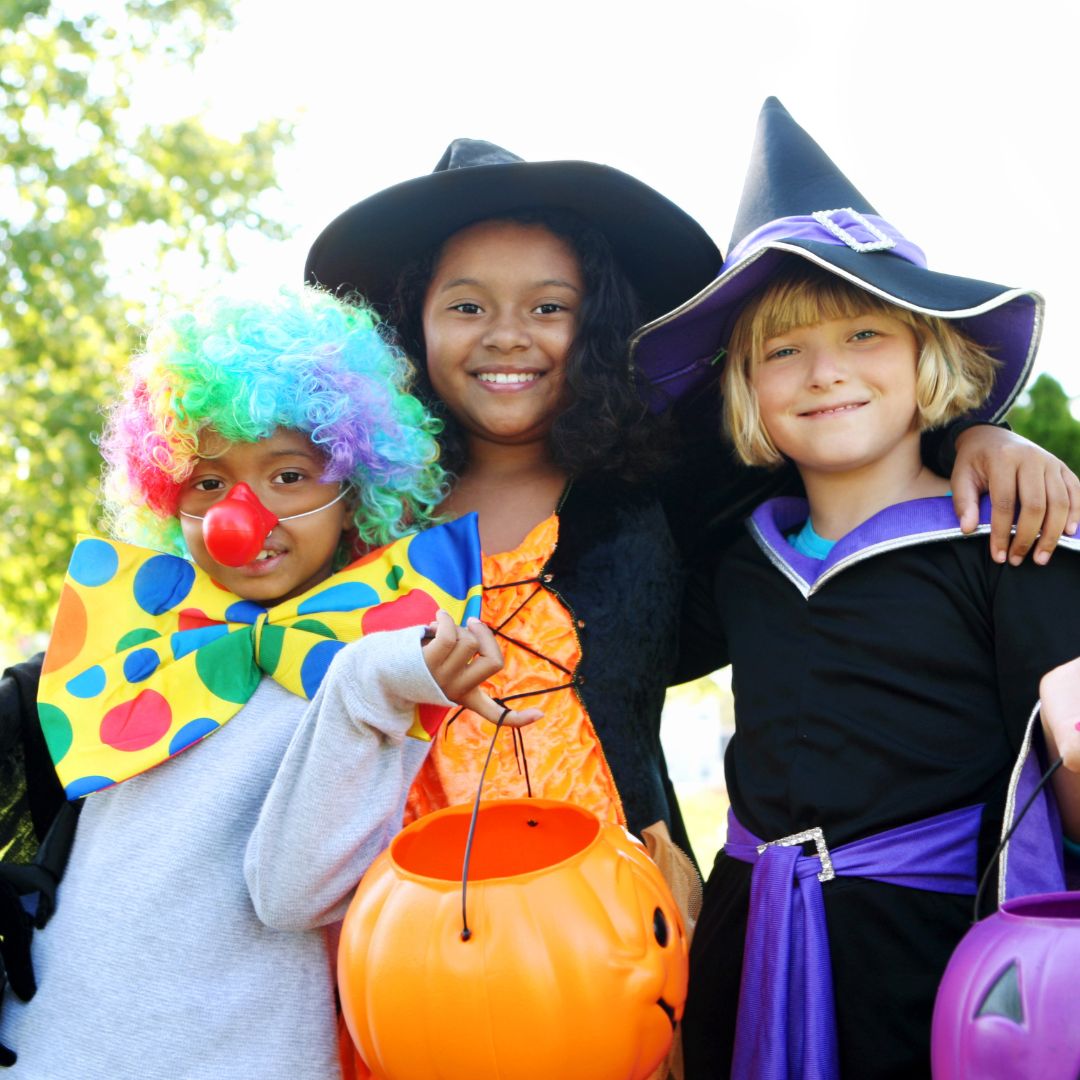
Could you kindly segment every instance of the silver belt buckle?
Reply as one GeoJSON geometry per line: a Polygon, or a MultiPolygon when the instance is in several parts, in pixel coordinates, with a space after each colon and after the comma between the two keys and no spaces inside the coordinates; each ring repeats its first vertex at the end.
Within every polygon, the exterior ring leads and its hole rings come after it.
{"type": "Polygon", "coordinates": [[[819,826],[810,829],[758,845],[757,850],[759,855],[763,854],[769,846],[781,846],[785,847],[798,846],[811,841],[815,844],[816,854],[820,861],[822,869],[817,875],[819,882],[824,882],[834,879],[836,875],[832,863],[830,854],[825,843],[823,831],[819,826]]]}

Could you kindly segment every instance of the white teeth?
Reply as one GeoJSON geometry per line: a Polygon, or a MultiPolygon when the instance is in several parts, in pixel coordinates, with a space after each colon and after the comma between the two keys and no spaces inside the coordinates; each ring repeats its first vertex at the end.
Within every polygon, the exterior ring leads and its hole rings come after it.
{"type": "Polygon", "coordinates": [[[516,384],[532,382],[539,378],[539,374],[522,372],[508,373],[501,372],[497,373],[481,373],[476,377],[481,381],[492,383],[508,383],[516,384]]]}
{"type": "Polygon", "coordinates": [[[263,549],[256,558],[255,562],[256,561],[263,561],[272,557],[276,554],[276,553],[267,549],[263,549]]]}

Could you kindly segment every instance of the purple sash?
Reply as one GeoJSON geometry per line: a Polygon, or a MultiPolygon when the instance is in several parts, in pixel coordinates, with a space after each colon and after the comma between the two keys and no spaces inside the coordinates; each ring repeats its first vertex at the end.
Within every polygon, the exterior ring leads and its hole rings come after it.
{"type": "Polygon", "coordinates": [[[836,1080],[838,1069],[832,976],[821,882],[836,876],[859,877],[934,892],[974,895],[977,883],[977,842],[983,806],[974,806],[882,832],[828,851],[818,830],[818,855],[803,855],[801,843],[772,842],[759,853],[763,842],[746,830],[729,810],[726,854],[753,866],[732,1075],[747,1080],[836,1080]]]}

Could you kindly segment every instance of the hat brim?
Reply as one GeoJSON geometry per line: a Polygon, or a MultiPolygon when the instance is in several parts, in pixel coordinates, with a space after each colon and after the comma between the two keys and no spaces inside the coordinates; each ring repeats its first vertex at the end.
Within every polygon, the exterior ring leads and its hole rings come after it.
{"type": "Polygon", "coordinates": [[[304,278],[340,294],[356,291],[385,313],[401,270],[467,225],[520,209],[561,208],[572,210],[594,224],[606,235],[620,266],[637,291],[647,317],[654,318],[702,288],[717,272],[723,259],[705,230],[679,207],[647,185],[611,167],[580,161],[499,163],[436,172],[392,186],[356,204],[333,220],[317,237],[308,255],[304,278]]]}
{"type": "Polygon", "coordinates": [[[861,253],[842,246],[801,239],[768,243],[717,277],[711,284],[673,310],[639,329],[630,343],[635,366],[649,384],[648,391],[653,408],[659,410],[686,396],[719,373],[717,360],[748,297],[775,278],[783,262],[794,256],[807,260],[900,307],[957,322],[961,330],[1000,362],[993,389],[986,401],[969,415],[981,420],[999,421],[1013,404],[1030,374],[1042,329],[1044,302],[1039,293],[931,271],[886,252],[861,253]]]}

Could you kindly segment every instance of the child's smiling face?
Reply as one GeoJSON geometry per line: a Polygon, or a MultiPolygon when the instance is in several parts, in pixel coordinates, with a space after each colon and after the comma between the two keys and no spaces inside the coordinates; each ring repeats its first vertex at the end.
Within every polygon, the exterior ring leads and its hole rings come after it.
{"type": "Polygon", "coordinates": [[[566,360],[575,334],[585,287],[578,260],[568,244],[543,226],[501,221],[485,221],[462,230],[447,241],[429,286],[423,308],[423,324],[428,372],[433,388],[471,437],[508,445],[546,440],[551,424],[567,405],[566,360]]]}
{"type": "Polygon", "coordinates": [[[280,518],[326,508],[291,521],[280,521],[269,534],[258,557],[239,567],[225,566],[212,558],[205,547],[202,521],[181,515],[182,532],[195,563],[239,597],[269,605],[297,596],[331,575],[334,556],[349,518],[346,499],[328,506],[339,493],[339,485],[321,482],[327,461],[306,435],[298,431],[280,429],[267,438],[251,443],[223,443],[211,433],[204,433],[200,448],[212,456],[200,457],[181,489],[179,507],[182,512],[202,517],[238,483],[246,483],[267,509],[280,518]]]}
{"type": "Polygon", "coordinates": [[[916,378],[918,347],[914,331],[905,323],[886,315],[871,313],[826,320],[815,325],[799,327],[767,340],[750,376],[763,425],[779,451],[792,460],[801,471],[846,472],[875,464],[899,449],[912,452],[917,462],[919,441],[916,378]]]}

